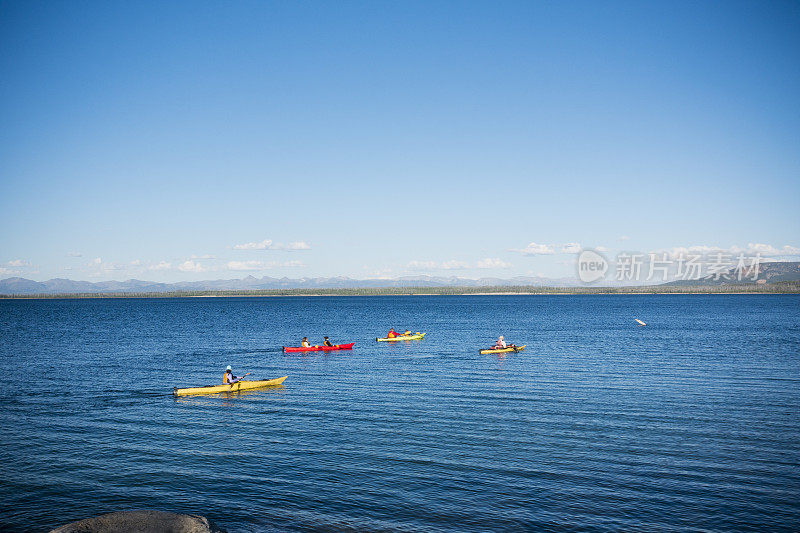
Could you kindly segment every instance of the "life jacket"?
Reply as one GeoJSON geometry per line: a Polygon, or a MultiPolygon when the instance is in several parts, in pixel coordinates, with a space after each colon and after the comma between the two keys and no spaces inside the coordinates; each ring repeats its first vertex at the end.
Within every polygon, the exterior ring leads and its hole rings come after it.
{"type": "Polygon", "coordinates": [[[387,338],[393,338],[398,336],[397,332],[391,331],[387,334],[387,338]]]}
{"type": "Polygon", "coordinates": [[[229,384],[227,380],[227,376],[228,374],[226,371],[223,375],[223,384],[229,384]]]}

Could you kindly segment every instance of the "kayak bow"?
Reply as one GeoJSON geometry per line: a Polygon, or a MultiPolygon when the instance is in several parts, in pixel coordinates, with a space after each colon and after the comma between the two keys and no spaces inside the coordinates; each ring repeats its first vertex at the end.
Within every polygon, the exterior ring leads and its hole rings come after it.
{"type": "Polygon", "coordinates": [[[416,334],[412,335],[405,336],[405,335],[392,338],[375,338],[379,342],[389,342],[411,340],[418,340],[423,339],[426,333],[421,333],[417,332],[416,334]]]}
{"type": "Polygon", "coordinates": [[[348,344],[341,344],[330,346],[319,345],[307,347],[288,347],[284,346],[283,351],[287,353],[290,352],[302,352],[325,351],[348,350],[352,350],[355,343],[350,343],[348,344]]]}
{"type": "Polygon", "coordinates": [[[525,350],[526,345],[515,347],[510,347],[503,349],[483,349],[479,350],[479,354],[492,354],[512,352],[517,352],[525,350]]]}
{"type": "Polygon", "coordinates": [[[172,393],[176,396],[206,394],[213,394],[235,392],[259,388],[264,387],[281,385],[288,376],[269,380],[249,381],[240,381],[231,385],[226,384],[214,386],[208,386],[189,388],[174,388],[172,393]]]}

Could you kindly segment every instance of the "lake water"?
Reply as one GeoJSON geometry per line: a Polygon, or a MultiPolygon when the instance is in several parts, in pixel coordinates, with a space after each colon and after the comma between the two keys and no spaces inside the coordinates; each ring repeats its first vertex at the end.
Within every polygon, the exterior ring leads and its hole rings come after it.
{"type": "Polygon", "coordinates": [[[2,389],[0,459],[6,470],[0,485],[0,530],[43,531],[66,522],[116,510],[149,508],[206,515],[231,532],[292,531],[559,531],[592,530],[665,531],[797,531],[800,527],[800,295],[598,295],[590,296],[521,296],[0,300],[0,367],[7,384],[2,389]],[[231,395],[173,398],[172,387],[217,384],[227,364],[258,379],[289,375],[283,387],[231,395]],[[305,334],[315,343],[327,334],[336,342],[356,342],[355,350],[308,355],[282,354],[282,345],[297,345],[305,334]],[[394,344],[374,342],[391,327],[429,332],[425,340],[394,344]],[[500,335],[528,349],[505,357],[477,353],[500,335]],[[637,328],[634,317],[649,323],[637,328]]]}

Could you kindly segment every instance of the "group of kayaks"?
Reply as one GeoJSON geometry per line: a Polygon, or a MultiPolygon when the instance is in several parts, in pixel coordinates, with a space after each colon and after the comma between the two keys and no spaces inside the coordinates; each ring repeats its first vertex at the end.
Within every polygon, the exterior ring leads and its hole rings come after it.
{"type": "MultiPolygon", "coordinates": [[[[284,353],[290,353],[324,351],[351,350],[356,343],[348,343],[346,344],[305,346],[296,347],[284,346],[283,349],[284,353]]],[[[412,334],[397,335],[393,337],[376,338],[376,341],[381,342],[392,342],[401,341],[420,340],[424,338],[426,333],[417,332],[412,334]]]]}
{"type": "Polygon", "coordinates": [[[393,336],[395,337],[376,338],[376,341],[381,342],[394,342],[399,341],[420,340],[425,337],[426,333],[417,332],[414,334],[408,334],[393,336]]]}
{"type": "MultiPolygon", "coordinates": [[[[237,392],[260,388],[281,385],[289,376],[284,376],[279,378],[267,380],[241,380],[231,384],[185,388],[174,388],[172,393],[176,396],[213,394],[237,392]]],[[[347,343],[328,346],[324,345],[293,347],[283,346],[284,353],[298,353],[322,351],[352,350],[356,343],[347,343]]],[[[408,333],[392,337],[376,338],[376,342],[391,342],[417,340],[424,339],[426,332],[417,332],[412,334],[408,333]]],[[[480,349],[479,354],[498,354],[523,351],[527,345],[516,346],[512,345],[505,348],[480,349]]]]}
{"type": "Polygon", "coordinates": [[[304,347],[288,347],[284,346],[283,349],[284,353],[298,352],[331,351],[342,350],[352,350],[355,343],[349,343],[347,344],[340,344],[329,346],[323,345],[319,345],[304,347]]]}
{"type": "MultiPolygon", "coordinates": [[[[176,396],[180,396],[214,394],[238,392],[248,390],[280,385],[286,380],[288,376],[278,378],[269,380],[241,380],[231,384],[185,388],[174,388],[172,393],[176,396]]],[[[301,353],[322,351],[324,352],[353,349],[355,342],[346,344],[305,346],[295,347],[283,346],[284,353],[301,353]]],[[[426,333],[417,332],[414,334],[398,335],[390,338],[376,338],[377,341],[400,341],[419,340],[424,338],[426,333]]]]}

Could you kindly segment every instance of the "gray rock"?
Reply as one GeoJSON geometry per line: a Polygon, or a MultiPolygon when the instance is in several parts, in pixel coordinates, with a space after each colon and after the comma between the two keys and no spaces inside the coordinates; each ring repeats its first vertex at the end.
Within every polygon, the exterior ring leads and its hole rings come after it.
{"type": "Polygon", "coordinates": [[[54,529],[50,533],[211,533],[226,533],[217,528],[206,518],[198,515],[189,515],[149,510],[138,510],[136,511],[114,512],[70,523],[54,529]]]}

